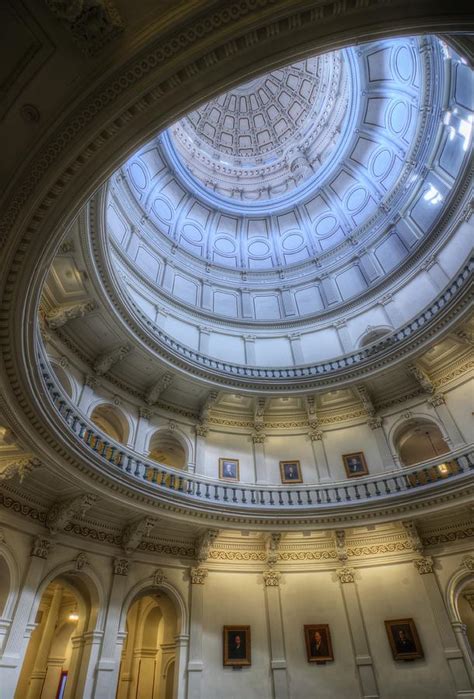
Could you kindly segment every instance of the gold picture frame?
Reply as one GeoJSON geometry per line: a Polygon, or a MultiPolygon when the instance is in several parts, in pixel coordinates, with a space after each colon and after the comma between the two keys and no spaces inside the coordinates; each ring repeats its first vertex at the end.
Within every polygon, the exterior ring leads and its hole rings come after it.
{"type": "Polygon", "coordinates": [[[222,457],[223,458],[219,458],[219,479],[237,482],[240,480],[240,465],[238,459],[234,459],[222,457]]]}
{"type": "Polygon", "coordinates": [[[280,466],[280,470],[281,482],[284,484],[292,484],[303,483],[301,467],[299,460],[286,460],[278,462],[280,466]]]}
{"type": "Polygon", "coordinates": [[[394,660],[399,661],[422,659],[424,654],[419,638],[414,620],[411,618],[386,620],[385,625],[388,638],[394,660]]]}
{"type": "Polygon", "coordinates": [[[334,656],[329,625],[327,624],[313,624],[311,625],[304,625],[304,632],[307,657],[308,663],[325,663],[329,661],[334,661],[334,656]]]}
{"type": "Polygon", "coordinates": [[[223,627],[223,662],[224,666],[251,666],[251,627],[248,625],[227,625],[223,627]]]}
{"type": "Polygon", "coordinates": [[[367,463],[363,451],[343,455],[342,457],[346,473],[347,478],[361,477],[369,474],[367,463]]]}

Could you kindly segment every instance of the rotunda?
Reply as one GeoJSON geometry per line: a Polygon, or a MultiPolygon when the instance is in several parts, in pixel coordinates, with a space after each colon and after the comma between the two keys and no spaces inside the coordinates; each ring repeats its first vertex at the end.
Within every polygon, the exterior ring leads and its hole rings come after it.
{"type": "Polygon", "coordinates": [[[387,2],[384,10],[368,4],[225,3],[137,9],[133,18],[125,2],[48,2],[40,9],[7,3],[6,16],[14,39],[3,126],[12,130],[12,145],[6,142],[4,174],[12,180],[3,199],[4,261],[0,389],[0,680],[6,699],[217,699],[232,692],[253,699],[299,699],[315,692],[327,698],[474,697],[472,644],[474,636],[472,384],[473,86],[471,20],[459,1],[450,9],[387,2]]]}

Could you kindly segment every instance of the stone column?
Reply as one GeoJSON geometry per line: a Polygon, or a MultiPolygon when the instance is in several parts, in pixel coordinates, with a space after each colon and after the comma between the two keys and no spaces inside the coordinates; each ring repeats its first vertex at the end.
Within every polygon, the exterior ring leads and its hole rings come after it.
{"type": "Polygon", "coordinates": [[[321,284],[328,306],[341,300],[340,294],[333,279],[329,276],[326,273],[321,276],[321,284]]]}
{"type": "MultiPolygon", "coordinates": [[[[82,646],[82,653],[81,660],[78,671],[78,675],[76,685],[76,696],[80,696],[83,699],[93,699],[94,673],[98,662],[103,636],[103,631],[92,631],[84,633],[81,638],[82,646]]],[[[66,683],[65,699],[74,699],[74,694],[68,694],[68,687],[66,683]]]]}
{"type": "Polygon", "coordinates": [[[260,432],[256,432],[252,434],[252,439],[254,447],[254,454],[256,478],[256,484],[269,484],[269,482],[265,457],[265,449],[264,447],[266,435],[260,432]]]}
{"type": "Polygon", "coordinates": [[[354,348],[354,344],[350,335],[345,319],[340,319],[335,322],[334,326],[340,343],[341,349],[341,353],[345,354],[351,352],[354,348]]]}
{"type": "Polygon", "coordinates": [[[474,684],[474,660],[473,653],[467,634],[467,629],[466,625],[459,621],[453,621],[451,624],[458,644],[464,657],[465,664],[471,679],[471,684],[474,684]]]}
{"type": "Polygon", "coordinates": [[[253,366],[257,363],[256,362],[255,344],[256,336],[254,335],[244,335],[243,337],[245,345],[245,356],[246,364],[253,366]]]}
{"type": "Polygon", "coordinates": [[[396,329],[403,325],[404,321],[402,312],[397,302],[393,298],[392,294],[388,293],[379,301],[382,306],[388,322],[392,327],[396,329]]]}
{"type": "Polygon", "coordinates": [[[460,431],[457,426],[447,405],[445,396],[441,393],[435,393],[430,397],[428,398],[428,402],[434,409],[438,417],[444,426],[451,444],[450,446],[454,449],[464,446],[466,443],[460,431]]]}
{"type": "Polygon", "coordinates": [[[271,659],[271,664],[274,692],[274,699],[290,699],[286,659],[285,652],[282,616],[280,592],[279,584],[280,580],[280,573],[272,569],[263,572],[267,610],[267,616],[269,624],[271,659]]]}
{"type": "Polygon", "coordinates": [[[431,556],[422,556],[414,560],[414,564],[423,581],[427,597],[433,612],[445,658],[451,673],[457,697],[463,697],[467,699],[474,699],[474,688],[470,677],[469,670],[466,666],[463,654],[457,642],[455,633],[451,624],[443,598],[443,594],[434,571],[434,562],[431,556]]]}
{"type": "Polygon", "coordinates": [[[319,483],[326,483],[331,481],[331,477],[326,453],[323,440],[324,438],[324,432],[318,429],[311,430],[308,434],[310,439],[316,466],[319,483]]]}
{"type": "Polygon", "coordinates": [[[248,288],[242,288],[241,292],[242,310],[242,314],[243,318],[253,318],[254,316],[253,300],[248,288]]]}
{"type": "Polygon", "coordinates": [[[201,699],[201,688],[203,664],[202,652],[203,630],[203,603],[204,585],[208,572],[206,568],[201,567],[191,568],[190,574],[191,588],[190,633],[189,644],[189,655],[187,667],[188,687],[187,699],[201,699]]]}
{"type": "Polygon", "coordinates": [[[350,630],[356,665],[363,699],[378,699],[379,694],[367,637],[355,579],[355,571],[351,568],[345,566],[336,570],[336,575],[340,583],[346,613],[350,630]]]}
{"type": "Polygon", "coordinates": [[[31,676],[26,699],[39,699],[47,673],[48,658],[53,638],[57,624],[63,591],[62,587],[58,585],[54,590],[51,603],[38,647],[31,676]]]}
{"type": "Polygon", "coordinates": [[[203,425],[196,425],[195,430],[196,437],[195,448],[195,473],[199,475],[205,475],[206,441],[208,430],[207,426],[203,425]]]}
{"type": "Polygon", "coordinates": [[[371,417],[367,422],[374,435],[381,460],[383,469],[386,470],[392,470],[397,467],[393,456],[390,449],[387,437],[383,428],[383,418],[379,417],[371,417]]]}
{"type": "Polygon", "coordinates": [[[99,660],[97,664],[93,695],[94,699],[114,699],[116,695],[116,690],[118,678],[120,654],[123,642],[123,635],[119,634],[120,616],[125,593],[129,562],[127,559],[117,559],[113,563],[113,577],[108,602],[102,647],[99,660]]]}
{"type": "Polygon", "coordinates": [[[187,652],[189,640],[189,636],[185,634],[180,634],[175,637],[176,653],[175,665],[174,684],[174,695],[173,699],[183,699],[187,698],[186,668],[187,658],[187,652]]]}
{"type": "Polygon", "coordinates": [[[13,699],[30,637],[36,625],[29,623],[29,619],[39,584],[43,576],[46,561],[51,545],[48,539],[39,536],[34,540],[29,563],[21,588],[6,642],[0,664],[2,699],[13,699]]]}
{"type": "Polygon", "coordinates": [[[296,307],[294,298],[291,289],[286,287],[282,287],[280,291],[281,295],[282,303],[285,317],[294,316],[296,315],[296,307]]]}
{"type": "Polygon", "coordinates": [[[135,451],[141,454],[145,454],[146,438],[150,424],[149,422],[152,416],[152,412],[149,408],[141,407],[139,409],[139,418],[134,440],[134,444],[132,447],[135,451]]]}
{"type": "Polygon", "coordinates": [[[209,327],[203,326],[199,326],[199,352],[204,354],[208,354],[209,350],[209,343],[211,331],[209,327]]]}
{"type": "Polygon", "coordinates": [[[300,333],[293,333],[287,336],[289,340],[292,354],[293,361],[295,365],[300,365],[304,364],[304,358],[301,343],[301,338],[300,333]]]}
{"type": "MultiPolygon", "coordinates": [[[[34,695],[42,698],[45,697],[55,697],[59,683],[62,669],[65,661],[65,657],[50,657],[47,662],[47,666],[44,675],[44,681],[39,688],[40,694],[34,695]]],[[[69,671],[70,679],[73,679],[73,672],[71,668],[69,671]]]]}

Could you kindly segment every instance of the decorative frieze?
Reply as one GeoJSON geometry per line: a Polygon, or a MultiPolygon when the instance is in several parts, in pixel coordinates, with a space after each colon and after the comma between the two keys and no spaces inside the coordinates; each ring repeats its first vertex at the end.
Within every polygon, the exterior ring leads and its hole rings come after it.
{"type": "Polygon", "coordinates": [[[206,568],[198,566],[200,567],[192,567],[190,570],[190,576],[191,584],[204,584],[206,577],[207,579],[208,571],[206,568]]]}

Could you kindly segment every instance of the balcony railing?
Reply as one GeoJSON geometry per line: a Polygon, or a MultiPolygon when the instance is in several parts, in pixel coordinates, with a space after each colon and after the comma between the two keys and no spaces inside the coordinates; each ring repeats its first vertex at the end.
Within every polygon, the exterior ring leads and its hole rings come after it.
{"type": "Polygon", "coordinates": [[[152,493],[167,497],[171,495],[182,502],[194,506],[199,504],[229,509],[276,511],[314,511],[385,500],[413,492],[420,493],[443,487],[447,481],[466,481],[471,478],[474,470],[474,449],[472,445],[427,463],[361,478],[321,484],[284,486],[274,485],[263,486],[246,483],[233,483],[212,479],[165,466],[139,455],[100,432],[94,424],[80,413],[53,378],[44,356],[39,362],[45,387],[58,416],[67,428],[86,449],[92,457],[108,467],[110,474],[123,475],[145,486],[152,493]]]}

